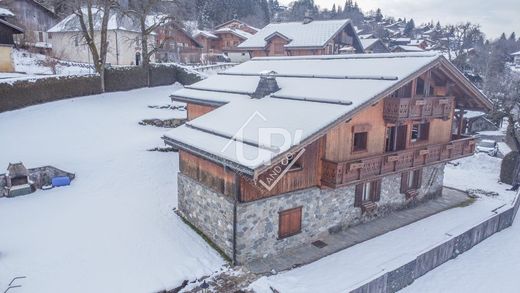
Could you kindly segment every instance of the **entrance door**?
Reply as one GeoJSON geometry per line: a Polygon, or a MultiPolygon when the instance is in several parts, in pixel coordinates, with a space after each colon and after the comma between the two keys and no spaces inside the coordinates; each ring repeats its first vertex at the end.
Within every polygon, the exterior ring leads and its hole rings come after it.
{"type": "Polygon", "coordinates": [[[388,152],[394,152],[396,149],[396,127],[394,126],[390,127],[387,127],[386,136],[386,144],[385,151],[388,152]]]}

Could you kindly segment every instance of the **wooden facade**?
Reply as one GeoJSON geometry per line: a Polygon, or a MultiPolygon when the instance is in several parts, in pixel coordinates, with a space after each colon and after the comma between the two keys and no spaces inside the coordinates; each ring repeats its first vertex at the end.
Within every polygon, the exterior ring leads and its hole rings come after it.
{"type": "MultiPolygon", "coordinates": [[[[242,202],[252,201],[294,191],[313,187],[330,188],[337,188],[350,185],[357,185],[379,180],[383,177],[393,174],[413,171],[429,165],[438,164],[472,155],[475,150],[475,142],[473,138],[452,134],[457,98],[457,91],[447,90],[448,77],[437,67],[416,78],[385,98],[371,105],[366,106],[350,118],[330,128],[311,143],[304,147],[304,152],[296,164],[299,168],[292,169],[282,176],[272,189],[267,189],[261,182],[268,185],[278,178],[279,173],[285,166],[283,159],[267,169],[254,179],[245,175],[234,176],[234,172],[203,159],[181,152],[181,172],[193,178],[197,177],[199,181],[227,195],[233,195],[242,202]]],[[[214,107],[188,104],[188,116],[190,120],[211,111],[214,107]]]]}
{"type": "Polygon", "coordinates": [[[187,103],[187,117],[188,121],[194,120],[195,119],[216,109],[216,107],[212,106],[197,104],[191,103],[187,103]]]}
{"type": "Polygon", "coordinates": [[[169,23],[156,30],[156,41],[158,49],[155,55],[156,60],[159,60],[163,62],[197,63],[201,61],[201,56],[203,48],[202,44],[199,43],[184,30],[174,23],[169,23]]]}

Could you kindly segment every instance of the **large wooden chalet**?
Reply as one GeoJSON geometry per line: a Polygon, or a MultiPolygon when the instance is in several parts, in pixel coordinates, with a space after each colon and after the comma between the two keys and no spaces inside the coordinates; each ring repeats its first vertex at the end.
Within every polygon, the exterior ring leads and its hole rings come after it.
{"type": "Polygon", "coordinates": [[[249,52],[251,57],[275,56],[329,55],[348,53],[363,53],[363,47],[350,20],[346,19],[340,20],[314,21],[311,17],[306,17],[303,22],[272,23],[268,25],[239,45],[238,49],[249,52]]]}
{"type": "Polygon", "coordinates": [[[383,216],[391,211],[408,207],[442,195],[445,162],[473,155],[475,148],[475,139],[461,135],[464,110],[490,110],[490,101],[444,57],[433,53],[393,53],[326,56],[268,57],[254,59],[174,93],[171,99],[187,103],[189,123],[166,133],[164,141],[180,150],[180,171],[178,177],[178,207],[180,214],[206,235],[237,263],[245,263],[317,240],[326,234],[383,216]],[[282,135],[272,135],[265,141],[265,129],[282,135]]]}

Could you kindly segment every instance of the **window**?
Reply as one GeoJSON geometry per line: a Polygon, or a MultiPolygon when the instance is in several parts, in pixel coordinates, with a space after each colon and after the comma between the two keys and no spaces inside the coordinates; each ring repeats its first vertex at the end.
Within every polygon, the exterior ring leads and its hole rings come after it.
{"type": "Polygon", "coordinates": [[[380,200],[381,186],[381,180],[376,180],[378,181],[373,181],[360,184],[357,185],[355,189],[355,201],[354,203],[355,207],[362,207],[363,203],[372,202],[377,202],[380,200]]]}
{"type": "Polygon", "coordinates": [[[38,32],[38,38],[39,42],[43,42],[44,41],[43,32],[38,32]]]}
{"type": "Polygon", "coordinates": [[[52,39],[52,33],[49,32],[48,35],[48,39],[52,39]]]}
{"type": "Polygon", "coordinates": [[[77,35],[74,40],[74,43],[77,48],[79,45],[79,41],[77,35]]]}
{"type": "Polygon", "coordinates": [[[356,132],[358,133],[354,133],[353,142],[353,150],[354,152],[363,151],[367,150],[367,144],[368,132],[356,132]]]}
{"type": "Polygon", "coordinates": [[[417,169],[419,170],[410,171],[402,173],[401,184],[401,193],[405,193],[411,190],[415,190],[420,189],[422,182],[422,169],[417,169]]]}
{"type": "Polygon", "coordinates": [[[420,124],[413,124],[412,129],[411,137],[411,141],[414,143],[420,141],[428,140],[430,124],[428,123],[424,123],[420,124]]]}
{"type": "Polygon", "coordinates": [[[301,232],[302,211],[302,207],[292,209],[279,212],[279,237],[280,239],[292,236],[297,234],[301,232]]]}

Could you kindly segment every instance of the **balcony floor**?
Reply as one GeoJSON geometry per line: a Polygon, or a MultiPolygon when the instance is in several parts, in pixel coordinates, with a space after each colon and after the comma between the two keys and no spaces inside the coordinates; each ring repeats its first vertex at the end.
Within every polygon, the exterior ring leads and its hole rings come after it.
{"type": "Polygon", "coordinates": [[[310,243],[297,248],[287,250],[282,254],[256,260],[246,265],[252,273],[259,274],[270,273],[273,269],[278,272],[290,269],[294,267],[310,263],[329,255],[394,230],[449,209],[459,206],[469,200],[465,193],[452,189],[444,187],[442,196],[438,198],[424,202],[417,206],[412,208],[394,212],[384,217],[362,224],[355,226],[335,234],[329,235],[320,240],[328,245],[320,249],[310,243]]]}

